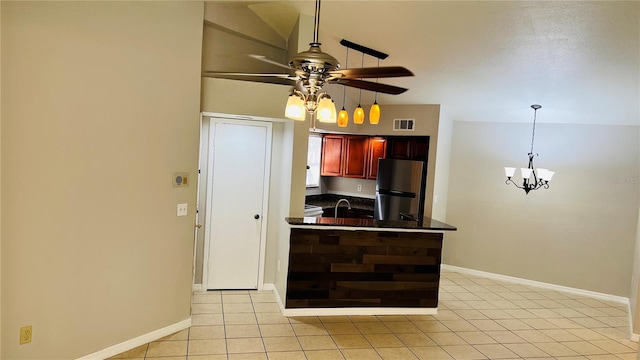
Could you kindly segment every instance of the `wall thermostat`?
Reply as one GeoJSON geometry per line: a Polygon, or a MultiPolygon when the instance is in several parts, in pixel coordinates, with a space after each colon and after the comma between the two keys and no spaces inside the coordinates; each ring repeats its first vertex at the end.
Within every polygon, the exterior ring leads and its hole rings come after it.
{"type": "Polygon", "coordinates": [[[173,175],[173,187],[185,187],[189,186],[189,173],[187,172],[175,172],[173,175]]]}

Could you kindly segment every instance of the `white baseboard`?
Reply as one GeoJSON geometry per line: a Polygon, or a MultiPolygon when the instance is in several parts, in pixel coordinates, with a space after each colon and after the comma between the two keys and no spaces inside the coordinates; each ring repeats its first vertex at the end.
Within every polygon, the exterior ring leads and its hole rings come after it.
{"type": "Polygon", "coordinates": [[[373,315],[437,315],[437,308],[409,308],[375,307],[344,307],[342,308],[311,308],[285,309],[283,315],[287,317],[300,316],[344,316],[373,315]]]}
{"type": "Polygon", "coordinates": [[[261,289],[259,290],[268,291],[273,291],[275,289],[275,285],[271,283],[266,283],[264,284],[263,284],[261,289]]]}
{"type": "Polygon", "coordinates": [[[284,314],[285,308],[284,304],[281,299],[281,297],[277,289],[274,284],[273,291],[275,296],[280,310],[281,314],[284,314]]]}
{"type": "Polygon", "coordinates": [[[191,317],[182,321],[148,333],[126,341],[109,347],[77,359],[75,360],[102,360],[124,352],[174,333],[185,329],[191,327],[191,317]]]}
{"type": "Polygon", "coordinates": [[[498,280],[524,285],[537,287],[577,295],[579,295],[596,299],[627,305],[629,304],[629,299],[625,297],[596,292],[547,283],[492,273],[450,265],[442,264],[440,269],[456,272],[498,280]]]}
{"type": "Polygon", "coordinates": [[[203,291],[204,288],[202,284],[193,284],[192,287],[192,291],[196,292],[203,291]]]}

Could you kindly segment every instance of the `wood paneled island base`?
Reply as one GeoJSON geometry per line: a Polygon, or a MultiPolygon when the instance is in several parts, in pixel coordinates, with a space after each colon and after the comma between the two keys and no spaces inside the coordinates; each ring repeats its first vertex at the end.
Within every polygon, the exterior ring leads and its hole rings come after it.
{"type": "Polygon", "coordinates": [[[377,229],[373,228],[348,230],[329,227],[291,228],[288,273],[285,312],[291,314],[303,314],[292,309],[325,309],[316,314],[344,314],[348,315],[365,314],[375,315],[392,314],[434,314],[437,308],[443,233],[397,229],[377,229]]]}

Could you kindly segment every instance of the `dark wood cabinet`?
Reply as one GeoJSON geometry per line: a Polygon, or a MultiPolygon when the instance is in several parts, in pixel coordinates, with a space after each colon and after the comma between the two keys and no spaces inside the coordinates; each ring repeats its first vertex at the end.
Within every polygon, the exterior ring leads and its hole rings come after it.
{"type": "Polygon", "coordinates": [[[411,155],[410,139],[404,138],[387,138],[388,143],[387,147],[388,151],[387,154],[387,158],[396,159],[410,159],[411,155]]]}
{"type": "Polygon", "coordinates": [[[342,135],[326,135],[323,137],[321,166],[321,176],[343,176],[343,159],[345,147],[345,137],[342,135]]]}
{"type": "Polygon", "coordinates": [[[321,169],[321,176],[338,176],[350,178],[371,179],[377,179],[378,161],[381,158],[418,160],[427,162],[429,150],[429,136],[401,136],[375,137],[356,135],[325,134],[323,138],[321,169]]]}
{"type": "Polygon", "coordinates": [[[349,178],[366,178],[367,172],[369,138],[364,136],[345,136],[345,147],[343,172],[343,176],[349,178]]]}
{"type": "Polygon", "coordinates": [[[386,138],[378,137],[370,137],[369,140],[369,150],[368,159],[366,179],[377,179],[378,163],[378,159],[386,157],[386,150],[387,142],[386,138]]]}
{"type": "Polygon", "coordinates": [[[429,136],[423,136],[421,137],[387,137],[387,158],[398,159],[403,159],[427,161],[428,160],[429,144],[429,136]]]}

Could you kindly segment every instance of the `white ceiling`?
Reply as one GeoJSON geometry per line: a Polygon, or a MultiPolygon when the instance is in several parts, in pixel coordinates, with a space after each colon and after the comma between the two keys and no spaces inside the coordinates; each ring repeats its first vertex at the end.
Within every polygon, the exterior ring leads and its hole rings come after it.
{"type": "MultiPolygon", "coordinates": [[[[380,104],[439,104],[452,120],[463,121],[531,122],[533,113],[529,106],[535,103],[544,105],[538,113],[539,122],[640,125],[640,2],[594,1],[542,1],[538,2],[506,1],[325,1],[321,5],[319,36],[323,51],[331,54],[344,64],[346,49],[338,44],[342,38],[390,54],[381,66],[402,65],[414,72],[415,77],[387,79],[383,82],[410,88],[407,92],[398,96],[378,95],[380,104]]],[[[286,38],[296,22],[298,12],[313,17],[315,1],[246,1],[250,8],[286,38]]],[[[362,59],[360,53],[350,50],[348,67],[360,67],[362,59]]],[[[376,66],[376,59],[366,56],[364,66],[376,66]]],[[[363,104],[372,102],[373,94],[363,92],[363,104]]],[[[357,90],[350,89],[350,97],[358,96],[357,90]]]]}

